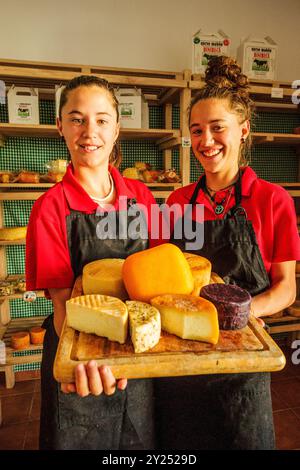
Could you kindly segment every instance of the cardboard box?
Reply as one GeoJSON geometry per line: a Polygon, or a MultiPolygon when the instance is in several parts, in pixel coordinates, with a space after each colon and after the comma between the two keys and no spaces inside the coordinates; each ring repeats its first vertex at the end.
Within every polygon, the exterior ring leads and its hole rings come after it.
{"type": "Polygon", "coordinates": [[[260,79],[268,79],[273,80],[276,78],[277,70],[277,65],[278,47],[273,39],[269,37],[262,38],[255,38],[250,36],[243,41],[242,41],[238,49],[237,57],[243,71],[249,78],[260,79]]]}
{"type": "Polygon", "coordinates": [[[229,57],[230,53],[230,40],[228,36],[221,30],[216,33],[204,33],[201,29],[193,35],[193,46],[192,67],[192,71],[194,74],[199,73],[203,74],[211,57],[224,55],[229,57]]]}
{"type": "Polygon", "coordinates": [[[8,105],[8,109],[9,123],[22,124],[32,124],[34,125],[39,124],[39,105],[38,90],[37,88],[17,87],[12,85],[8,91],[7,95],[8,105]]]}
{"type": "Polygon", "coordinates": [[[116,91],[116,97],[119,103],[120,124],[122,128],[149,128],[149,115],[148,104],[143,95],[140,89],[131,88],[127,89],[120,89],[116,91]]]}

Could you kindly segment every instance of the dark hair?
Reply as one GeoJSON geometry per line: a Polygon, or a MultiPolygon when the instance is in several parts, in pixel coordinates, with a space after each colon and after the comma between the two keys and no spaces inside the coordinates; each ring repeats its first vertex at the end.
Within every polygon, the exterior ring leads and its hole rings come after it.
{"type": "MultiPolygon", "coordinates": [[[[249,95],[249,84],[247,76],[241,72],[241,68],[237,63],[235,59],[224,56],[215,56],[209,62],[205,74],[205,85],[192,100],[189,109],[189,119],[190,121],[191,111],[194,105],[199,101],[211,98],[224,99],[228,101],[230,107],[239,117],[241,123],[247,120],[252,121],[254,114],[254,104],[249,95]]],[[[251,136],[250,133],[245,142],[241,142],[239,164],[243,166],[249,164],[249,159],[251,144],[251,136]]]]}
{"type": "MultiPolygon", "coordinates": [[[[82,75],[74,78],[69,81],[63,89],[61,93],[59,107],[59,119],[61,119],[62,109],[67,102],[69,92],[73,90],[82,86],[97,86],[105,90],[109,95],[113,106],[116,112],[117,116],[117,122],[119,122],[119,116],[118,101],[115,95],[114,89],[107,80],[101,78],[93,75],[82,75]]],[[[118,140],[116,141],[109,159],[110,164],[118,168],[122,159],[121,151],[118,140]]]]}

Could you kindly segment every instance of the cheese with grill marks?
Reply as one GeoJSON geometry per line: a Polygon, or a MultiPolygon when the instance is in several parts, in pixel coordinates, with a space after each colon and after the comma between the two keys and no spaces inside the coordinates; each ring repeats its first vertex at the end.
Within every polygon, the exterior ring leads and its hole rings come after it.
{"type": "Polygon", "coordinates": [[[148,350],[154,347],[159,342],[161,330],[161,320],[159,311],[154,307],[146,303],[138,301],[127,301],[126,304],[128,308],[130,333],[132,342],[134,346],[135,353],[140,353],[148,350]]]}
{"type": "Polygon", "coordinates": [[[66,309],[67,325],[76,330],[87,333],[91,333],[105,337],[112,341],[116,341],[122,344],[126,342],[128,326],[128,313],[126,305],[119,299],[115,297],[93,294],[95,295],[85,295],[72,298],[66,302],[66,309]]]}

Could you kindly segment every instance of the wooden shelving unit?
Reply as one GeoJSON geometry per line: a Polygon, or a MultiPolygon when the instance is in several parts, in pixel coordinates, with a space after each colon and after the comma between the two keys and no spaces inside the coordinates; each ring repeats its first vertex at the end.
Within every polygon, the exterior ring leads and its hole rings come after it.
{"type": "Polygon", "coordinates": [[[13,388],[15,384],[15,376],[13,366],[19,364],[27,364],[41,362],[43,345],[33,345],[21,350],[14,350],[11,346],[11,335],[18,331],[29,331],[31,327],[41,326],[46,317],[42,316],[26,318],[26,322],[21,318],[11,320],[8,324],[0,327],[0,339],[4,341],[6,348],[6,364],[0,364],[0,371],[5,371],[6,383],[6,388],[13,388]],[[25,355],[22,353],[28,353],[25,355]]]}
{"type": "MultiPolygon", "coordinates": [[[[181,73],[176,72],[129,69],[121,69],[84,65],[64,64],[16,61],[0,59],[0,79],[4,80],[7,89],[13,84],[17,86],[28,86],[38,88],[40,99],[55,100],[55,86],[64,84],[72,78],[84,74],[91,74],[105,79],[115,88],[140,87],[149,104],[156,106],[162,106],[164,111],[164,129],[120,129],[120,139],[137,141],[146,140],[152,141],[163,153],[163,164],[165,169],[172,168],[172,149],[179,148],[180,170],[182,183],[152,183],[147,185],[153,193],[155,198],[166,199],[173,190],[189,183],[190,168],[189,164],[190,148],[182,146],[182,137],[187,137],[189,133],[187,118],[187,109],[190,102],[191,91],[188,86],[190,75],[189,70],[181,73]],[[174,104],[180,104],[180,129],[172,129],[172,109],[174,104]]],[[[9,340],[11,333],[14,329],[28,329],[32,321],[39,323],[42,319],[21,318],[17,321],[10,320],[9,301],[18,298],[22,298],[22,294],[16,294],[0,298],[0,331],[7,345],[8,360],[6,365],[0,365],[0,370],[5,370],[7,387],[11,387],[14,383],[13,365],[20,363],[40,362],[40,354],[27,356],[15,356],[9,348],[9,340]]],[[[3,224],[3,214],[1,201],[36,200],[54,184],[42,182],[38,184],[6,183],[0,184],[0,228],[3,224]]],[[[60,138],[55,125],[21,125],[6,123],[0,123],[0,136],[5,145],[6,139],[13,137],[21,137],[60,138]]],[[[18,245],[24,245],[26,240],[16,240],[12,241],[0,241],[0,277],[6,277],[6,259],[5,250],[7,246],[18,245]]],[[[43,296],[42,292],[36,295],[43,296]]]]}
{"type": "MultiPolygon", "coordinates": [[[[120,132],[120,136],[121,140],[150,140],[155,142],[159,147],[166,148],[172,148],[177,146],[181,143],[179,130],[157,129],[127,129],[123,128],[120,132]]],[[[30,125],[18,124],[0,123],[0,135],[7,137],[34,137],[57,138],[61,138],[55,125],[30,125]]]]}

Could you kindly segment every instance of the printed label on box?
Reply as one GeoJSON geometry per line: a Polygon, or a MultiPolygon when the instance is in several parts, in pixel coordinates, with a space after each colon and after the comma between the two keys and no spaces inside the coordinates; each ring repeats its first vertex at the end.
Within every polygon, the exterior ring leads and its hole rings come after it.
{"type": "Polygon", "coordinates": [[[128,103],[121,103],[119,108],[120,116],[122,119],[126,119],[126,120],[130,119],[130,120],[135,118],[135,104],[131,102],[126,102],[128,103]]]}
{"type": "Polygon", "coordinates": [[[190,137],[182,137],[182,147],[191,147],[191,141],[190,137]]]}
{"type": "Polygon", "coordinates": [[[271,92],[271,97],[274,98],[283,98],[283,89],[281,88],[272,87],[271,92]]]}

